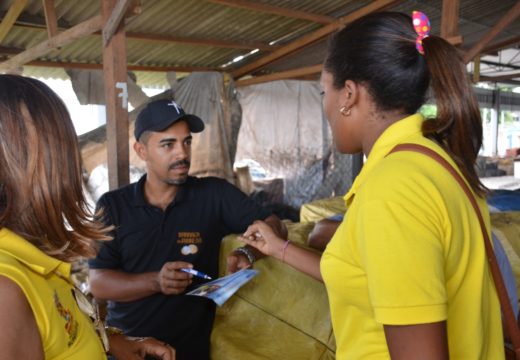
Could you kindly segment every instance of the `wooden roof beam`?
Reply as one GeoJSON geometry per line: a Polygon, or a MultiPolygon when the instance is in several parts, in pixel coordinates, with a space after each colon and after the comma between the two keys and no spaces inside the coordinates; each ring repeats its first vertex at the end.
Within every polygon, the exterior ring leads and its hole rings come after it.
{"type": "Polygon", "coordinates": [[[0,46],[0,55],[16,55],[24,51],[24,50],[20,48],[12,47],[0,46]]]}
{"type": "Polygon", "coordinates": [[[0,63],[0,71],[12,71],[29,62],[45,55],[56,49],[56,48],[64,46],[78,39],[98,31],[102,28],[102,22],[101,15],[97,15],[83,22],[78,24],[67,30],[62,32],[48,40],[45,41],[15,56],[4,62],[0,63]]]}
{"type": "MultiPolygon", "coordinates": [[[[127,69],[130,71],[138,71],[161,72],[169,72],[173,71],[180,72],[211,71],[219,71],[214,68],[201,67],[181,66],[156,66],[134,65],[127,65],[127,69]]],[[[84,69],[94,70],[97,69],[103,69],[103,64],[93,63],[64,62],[44,61],[36,60],[26,63],[25,65],[33,66],[57,68],[84,69]]],[[[1,47],[0,50],[1,53],[1,47]]]]}
{"type": "Polygon", "coordinates": [[[58,25],[57,20],[54,3],[54,0],[41,0],[43,1],[43,5],[46,24],[49,39],[58,34],[58,25]]]}
{"type": "Polygon", "coordinates": [[[153,41],[172,42],[193,45],[198,45],[219,47],[241,49],[257,49],[265,51],[272,51],[281,47],[279,46],[273,46],[259,42],[240,42],[212,39],[195,38],[149,34],[127,32],[127,38],[130,39],[153,41]]]}
{"type": "Polygon", "coordinates": [[[15,22],[18,17],[22,12],[27,4],[27,0],[17,0],[12,2],[10,7],[5,16],[0,24],[0,42],[2,42],[13,26],[15,22]]]}
{"type": "MultiPolygon", "coordinates": [[[[278,45],[270,45],[262,42],[236,41],[229,41],[216,39],[200,38],[182,37],[154,34],[149,34],[126,32],[127,39],[144,40],[149,41],[172,42],[191,45],[197,45],[239,49],[248,49],[250,50],[257,49],[271,52],[281,47],[278,45]]],[[[46,22],[44,18],[36,15],[33,15],[23,12],[18,18],[14,25],[20,27],[26,27],[40,29],[46,29],[46,22]]],[[[139,14],[143,9],[138,1],[134,0],[134,4],[130,6],[125,17],[128,17],[139,14]]],[[[62,19],[57,19],[57,31],[70,29],[70,25],[62,19]]],[[[6,12],[0,12],[0,18],[6,18],[6,12]]],[[[101,34],[99,31],[94,34],[101,34]]]]}
{"type": "Polygon", "coordinates": [[[118,28],[129,7],[133,0],[117,0],[113,10],[110,15],[102,31],[103,42],[103,46],[107,46],[108,43],[118,28]]]}
{"type": "Polygon", "coordinates": [[[485,46],[489,44],[494,38],[510,24],[517,19],[520,15],[520,0],[502,17],[502,19],[491,28],[482,39],[469,50],[465,53],[464,58],[465,62],[468,63],[476,56],[481,53],[485,46]]]}
{"type": "Polygon", "coordinates": [[[503,41],[492,44],[484,48],[481,53],[484,54],[488,54],[495,53],[503,49],[509,48],[520,43],[520,36],[516,36],[507,39],[503,41]]]}
{"type": "Polygon", "coordinates": [[[462,44],[463,43],[463,39],[462,36],[458,35],[460,36],[454,36],[445,38],[445,40],[454,46],[457,46],[462,44]]]}
{"type": "Polygon", "coordinates": [[[510,74],[495,76],[480,76],[480,80],[482,81],[499,82],[504,81],[511,80],[515,78],[520,78],[520,72],[516,72],[510,74]]]}
{"type": "MultiPolygon", "coordinates": [[[[315,75],[320,73],[322,69],[322,64],[321,64],[279,72],[245,79],[236,81],[236,87],[244,86],[285,79],[296,79],[309,78],[315,75]]],[[[447,41],[455,45],[461,43],[461,38],[462,37],[458,36],[447,38],[447,41]]]]}
{"type": "Polygon", "coordinates": [[[270,74],[261,76],[259,76],[247,79],[239,80],[236,82],[236,86],[238,87],[278,80],[300,78],[304,76],[310,75],[314,75],[320,73],[322,69],[322,64],[311,66],[270,74]]]}
{"type": "Polygon", "coordinates": [[[236,8],[238,8],[273,14],[293,18],[301,19],[323,24],[328,24],[332,23],[336,20],[334,17],[316,14],[297,10],[293,10],[285,8],[262,3],[240,0],[206,0],[209,2],[236,8]]]}
{"type": "MultiPolygon", "coordinates": [[[[257,49],[270,52],[280,48],[280,45],[271,45],[261,42],[229,41],[216,39],[200,38],[183,37],[153,34],[136,33],[129,32],[125,34],[128,39],[177,43],[192,45],[196,45],[218,47],[240,49],[251,49],[249,50],[257,49]]],[[[22,25],[16,25],[14,26],[29,27],[38,29],[42,29],[45,27],[38,24],[26,24],[22,25]]],[[[94,34],[98,35],[102,33],[96,31],[94,34]]],[[[63,27],[65,29],[71,27],[63,27]]]]}
{"type": "Polygon", "coordinates": [[[502,63],[493,61],[485,60],[481,60],[481,63],[486,65],[493,66],[499,68],[507,68],[516,70],[520,70],[520,66],[512,63],[502,63]]]}
{"type": "Polygon", "coordinates": [[[335,22],[325,26],[307,35],[302,37],[264,57],[263,57],[232,72],[233,78],[239,78],[244,75],[249,74],[266,65],[288,55],[305,47],[325,37],[340,27],[365,15],[394,5],[403,0],[376,0],[369,4],[345,16],[340,18],[335,22]]]}
{"type": "MultiPolygon", "coordinates": [[[[26,12],[22,12],[15,21],[14,26],[26,26],[42,28],[46,29],[46,21],[44,17],[37,15],[30,14],[26,12]]],[[[58,19],[57,22],[58,28],[65,29],[70,28],[70,24],[62,19],[58,19]]],[[[3,11],[0,11],[0,19],[6,18],[7,12],[3,11]]]]}

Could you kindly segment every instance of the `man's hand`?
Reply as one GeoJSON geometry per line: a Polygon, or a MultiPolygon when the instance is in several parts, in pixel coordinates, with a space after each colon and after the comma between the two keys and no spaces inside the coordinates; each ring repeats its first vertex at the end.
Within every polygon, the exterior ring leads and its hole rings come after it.
{"type": "Polygon", "coordinates": [[[175,351],[172,347],[153,338],[139,338],[127,337],[121,334],[122,335],[112,335],[109,337],[110,349],[110,354],[116,358],[116,360],[143,360],[147,355],[162,360],[175,360],[176,356],[175,351]]]}
{"type": "Polygon", "coordinates": [[[157,281],[160,292],[166,295],[175,295],[183,293],[186,289],[192,282],[192,277],[193,275],[180,271],[180,269],[185,268],[193,268],[192,264],[186,262],[178,261],[168,262],[164,264],[157,276],[157,281]]]}
{"type": "Polygon", "coordinates": [[[276,215],[271,215],[265,219],[263,220],[266,224],[270,225],[275,234],[282,239],[287,240],[288,236],[288,231],[286,225],[282,222],[280,220],[276,215]]]}
{"type": "Polygon", "coordinates": [[[235,251],[228,255],[227,259],[227,268],[226,273],[229,274],[234,273],[240,270],[251,266],[252,265],[244,254],[235,251]]]}

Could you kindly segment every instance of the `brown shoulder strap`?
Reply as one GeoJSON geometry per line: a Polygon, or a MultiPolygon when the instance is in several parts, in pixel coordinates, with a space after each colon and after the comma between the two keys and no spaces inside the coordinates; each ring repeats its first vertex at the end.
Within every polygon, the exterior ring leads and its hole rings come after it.
{"type": "Polygon", "coordinates": [[[497,260],[490,241],[489,234],[487,230],[481,213],[474,195],[462,177],[449,162],[437,153],[429,148],[418,144],[407,143],[395,146],[389,154],[399,151],[412,151],[421,153],[435,160],[449,172],[459,184],[467,196],[473,207],[478,218],[484,239],[484,243],[487,257],[490,268],[500,302],[508,334],[513,344],[516,357],[520,359],[520,330],[514,314],[500,270],[498,266],[497,260]]]}

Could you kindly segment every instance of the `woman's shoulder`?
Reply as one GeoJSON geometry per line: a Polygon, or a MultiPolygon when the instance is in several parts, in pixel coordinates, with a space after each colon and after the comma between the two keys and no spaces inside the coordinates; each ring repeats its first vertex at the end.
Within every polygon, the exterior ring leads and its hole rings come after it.
{"type": "Polygon", "coordinates": [[[456,167],[456,165],[446,151],[438,144],[431,140],[421,136],[402,143],[396,144],[388,153],[380,163],[377,169],[374,173],[387,180],[416,181],[420,179],[427,182],[436,180],[439,174],[443,174],[446,170],[433,158],[422,151],[423,148],[438,155],[449,163],[456,167]]]}
{"type": "MultiPolygon", "coordinates": [[[[23,263],[19,261],[16,257],[9,253],[4,251],[0,247],[0,278],[3,278],[5,283],[6,279],[11,283],[16,284],[19,289],[26,289],[30,287],[32,282],[31,277],[27,268],[23,263]]],[[[2,288],[2,293],[4,292],[4,288],[2,284],[0,284],[0,288],[2,288]]]]}
{"type": "MultiPolygon", "coordinates": [[[[379,201],[412,204],[422,203],[426,205],[441,202],[447,197],[446,192],[451,192],[452,180],[450,175],[445,168],[432,158],[416,151],[405,150],[389,153],[373,170],[367,178],[363,191],[365,200],[375,199],[379,201]]],[[[415,143],[429,148],[453,165],[453,163],[446,152],[438,145],[431,141],[415,142],[415,143]]]]}
{"type": "Polygon", "coordinates": [[[26,297],[21,287],[14,281],[10,277],[6,276],[0,272],[0,287],[2,290],[0,293],[0,303],[4,305],[0,307],[0,312],[3,310],[8,310],[11,306],[4,306],[7,304],[19,304],[27,301],[26,297]]]}
{"type": "Polygon", "coordinates": [[[40,337],[33,313],[26,296],[21,287],[11,279],[0,274],[0,287],[2,290],[0,293],[0,323],[7,326],[2,332],[4,336],[0,336],[0,347],[2,348],[3,354],[10,358],[21,358],[42,359],[44,357],[40,340],[40,337]],[[12,338],[21,338],[22,336],[24,340],[19,342],[13,342],[12,338]]]}

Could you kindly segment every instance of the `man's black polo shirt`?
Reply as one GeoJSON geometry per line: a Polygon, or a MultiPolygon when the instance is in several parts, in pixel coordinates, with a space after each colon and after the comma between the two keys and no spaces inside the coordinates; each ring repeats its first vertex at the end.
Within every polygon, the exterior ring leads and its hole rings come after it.
{"type": "MultiPolygon", "coordinates": [[[[187,182],[180,186],[175,198],[165,211],[147,204],[144,199],[145,174],[138,182],[104,194],[97,203],[98,207],[104,208],[105,223],[115,225],[114,240],[103,242],[97,257],[88,262],[92,269],[115,269],[130,273],[140,273],[160,270],[165,262],[181,260],[192,263],[195,268],[214,278],[218,277],[218,262],[221,239],[227,234],[244,232],[254,220],[267,218],[270,214],[256,205],[241,191],[224,180],[216,178],[202,178],[188,177],[187,182]]],[[[196,360],[209,359],[209,340],[214,318],[215,304],[206,298],[192,296],[155,294],[137,301],[109,303],[107,320],[109,324],[123,329],[126,334],[134,336],[151,336],[167,342],[177,349],[177,360],[196,360]]],[[[200,279],[193,277],[193,283],[188,290],[200,284],[200,279]]]]}

